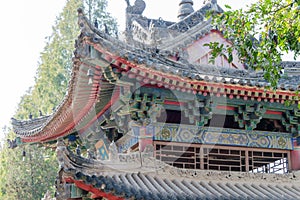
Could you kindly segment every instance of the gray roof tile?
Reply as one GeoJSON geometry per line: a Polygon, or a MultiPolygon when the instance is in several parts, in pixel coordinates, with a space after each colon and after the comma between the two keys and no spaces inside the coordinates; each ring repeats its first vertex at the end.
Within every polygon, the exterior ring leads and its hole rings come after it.
{"type": "MultiPolygon", "coordinates": [[[[213,179],[208,179],[215,174],[210,172],[208,178],[198,177],[189,178],[172,176],[168,176],[158,173],[151,173],[147,167],[145,172],[142,168],[134,168],[140,172],[121,171],[115,168],[118,163],[113,162],[112,165],[114,168],[109,168],[109,161],[105,164],[100,161],[87,159],[74,154],[65,148],[59,148],[59,154],[64,159],[60,159],[61,166],[65,166],[64,170],[67,177],[71,177],[75,180],[83,181],[87,184],[106,193],[110,193],[116,196],[121,196],[125,195],[127,198],[162,199],[260,199],[299,199],[300,188],[298,179],[284,182],[274,182],[265,180],[264,175],[252,176],[252,179],[248,179],[249,175],[242,176],[237,180],[232,180],[233,172],[232,175],[227,177],[227,180],[222,180],[219,178],[222,172],[213,179]],[[100,166],[96,170],[94,166],[100,166]],[[106,168],[101,168],[102,164],[106,168]],[[76,164],[73,160],[77,160],[76,164]]],[[[276,174],[275,177],[280,178],[280,174],[276,174]]],[[[168,170],[167,167],[164,171],[168,170]]]]}

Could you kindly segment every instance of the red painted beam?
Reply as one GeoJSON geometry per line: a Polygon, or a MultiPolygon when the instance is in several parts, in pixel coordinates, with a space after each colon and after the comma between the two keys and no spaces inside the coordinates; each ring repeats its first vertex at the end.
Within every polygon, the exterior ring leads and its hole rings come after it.
{"type": "Polygon", "coordinates": [[[112,195],[114,194],[106,193],[96,188],[91,185],[88,185],[83,182],[84,181],[76,180],[72,179],[74,178],[69,177],[64,180],[68,183],[73,183],[79,188],[92,193],[92,198],[98,198],[103,197],[110,200],[124,200],[124,198],[119,197],[112,195]]]}
{"type": "Polygon", "coordinates": [[[265,114],[278,115],[282,115],[282,112],[279,111],[267,110],[265,114]]]}
{"type": "Polygon", "coordinates": [[[185,104],[184,102],[179,102],[166,100],[164,102],[165,105],[172,105],[181,106],[185,104]]]}
{"type": "Polygon", "coordinates": [[[217,108],[215,109],[226,110],[233,110],[234,112],[235,108],[234,106],[233,106],[219,105],[215,107],[217,108]]]}
{"type": "MultiPolygon", "coordinates": [[[[233,106],[220,105],[216,106],[217,109],[226,110],[233,110],[234,112],[235,108],[234,106],[233,106]]],[[[277,115],[282,115],[282,112],[278,111],[268,110],[264,113],[266,114],[277,115]]]]}

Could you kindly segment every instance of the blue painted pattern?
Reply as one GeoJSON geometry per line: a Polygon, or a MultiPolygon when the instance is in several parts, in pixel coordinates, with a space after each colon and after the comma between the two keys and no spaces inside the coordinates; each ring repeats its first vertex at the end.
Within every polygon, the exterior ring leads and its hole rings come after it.
{"type": "Polygon", "coordinates": [[[163,124],[158,123],[150,125],[147,129],[148,134],[152,134],[154,140],[177,142],[193,143],[208,144],[229,145],[249,147],[271,148],[282,149],[293,149],[292,140],[292,135],[288,133],[273,132],[259,131],[253,131],[237,129],[220,128],[208,127],[200,127],[189,125],[163,124]]]}

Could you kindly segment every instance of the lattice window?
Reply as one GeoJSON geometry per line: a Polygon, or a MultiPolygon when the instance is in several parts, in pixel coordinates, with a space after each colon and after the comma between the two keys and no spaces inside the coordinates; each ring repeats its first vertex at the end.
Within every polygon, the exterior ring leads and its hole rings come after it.
{"type": "Polygon", "coordinates": [[[288,164],[287,153],[271,152],[251,151],[249,151],[249,169],[251,172],[258,173],[287,173],[288,171],[288,164]]]}
{"type": "Polygon", "coordinates": [[[242,172],[265,173],[288,173],[288,165],[289,151],[285,150],[246,148],[227,146],[192,144],[177,143],[169,142],[155,141],[155,157],[159,160],[178,168],[193,169],[215,170],[222,171],[237,171],[242,172]]]}

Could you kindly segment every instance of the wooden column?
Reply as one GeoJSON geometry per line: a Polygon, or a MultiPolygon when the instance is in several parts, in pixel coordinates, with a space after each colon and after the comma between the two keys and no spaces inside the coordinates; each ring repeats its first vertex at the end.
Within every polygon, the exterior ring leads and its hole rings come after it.
{"type": "Polygon", "coordinates": [[[291,153],[290,151],[287,155],[288,163],[288,172],[291,172],[292,170],[292,166],[291,162],[292,164],[291,157],[291,153]]]}
{"type": "Polygon", "coordinates": [[[246,150],[245,153],[245,171],[248,172],[249,172],[249,157],[248,150],[246,150]]]}
{"type": "Polygon", "coordinates": [[[291,151],[288,155],[288,159],[289,167],[288,165],[289,171],[291,171],[300,170],[300,146],[296,144],[298,143],[297,142],[295,139],[293,142],[294,148],[295,149],[291,151]]]}
{"type": "Polygon", "coordinates": [[[202,145],[200,148],[200,153],[199,151],[200,157],[200,169],[203,170],[204,168],[204,151],[202,145]]]}
{"type": "Polygon", "coordinates": [[[147,134],[146,127],[140,127],[139,140],[139,149],[142,153],[143,152],[147,145],[153,145],[153,138],[152,133],[148,133],[147,134]]]}

